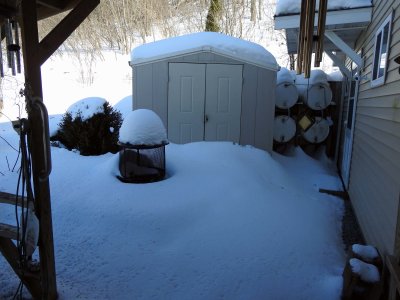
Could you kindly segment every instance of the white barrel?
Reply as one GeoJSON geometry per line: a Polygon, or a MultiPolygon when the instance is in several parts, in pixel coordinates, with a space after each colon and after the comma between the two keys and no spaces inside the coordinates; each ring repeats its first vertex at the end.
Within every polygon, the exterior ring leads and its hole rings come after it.
{"type": "Polygon", "coordinates": [[[289,141],[295,136],[296,132],[296,124],[294,119],[288,116],[284,115],[279,115],[275,117],[274,122],[274,130],[273,137],[275,141],[281,143],[285,143],[289,141]]]}
{"type": "Polygon", "coordinates": [[[327,80],[327,75],[321,70],[312,70],[309,78],[304,78],[303,74],[297,75],[296,78],[296,87],[298,88],[299,96],[300,100],[310,108],[314,110],[322,110],[328,107],[332,101],[332,91],[329,84],[327,80]]]}
{"type": "Polygon", "coordinates": [[[297,88],[294,84],[286,82],[285,82],[278,84],[276,88],[276,103],[275,103],[277,107],[282,109],[286,109],[290,108],[295,105],[298,100],[299,94],[297,88]]]}
{"type": "Polygon", "coordinates": [[[330,130],[329,123],[327,120],[320,117],[315,117],[315,121],[314,123],[309,129],[302,133],[304,139],[309,142],[317,144],[322,142],[325,141],[329,134],[330,130]]]}
{"type": "Polygon", "coordinates": [[[293,106],[297,102],[298,98],[298,92],[296,86],[294,85],[295,77],[288,69],[281,67],[277,74],[276,99],[276,104],[275,102],[276,107],[283,109],[287,109],[293,106]]]}
{"type": "Polygon", "coordinates": [[[306,100],[303,100],[306,105],[310,108],[314,110],[322,110],[328,107],[332,101],[332,92],[330,87],[329,84],[325,83],[317,83],[310,85],[307,90],[307,93],[304,98],[306,100]]]}

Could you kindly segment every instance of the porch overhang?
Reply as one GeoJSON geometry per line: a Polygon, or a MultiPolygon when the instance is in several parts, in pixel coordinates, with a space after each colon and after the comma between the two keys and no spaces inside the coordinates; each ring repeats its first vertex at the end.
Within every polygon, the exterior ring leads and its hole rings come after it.
{"type": "MultiPolygon", "coordinates": [[[[367,7],[362,7],[327,11],[325,29],[326,32],[332,32],[341,40],[352,49],[354,49],[356,39],[367,26],[370,23],[372,15],[372,6],[367,7]]],[[[298,49],[298,41],[300,21],[300,13],[294,13],[296,14],[279,15],[275,16],[275,30],[280,30],[285,29],[285,33],[286,37],[288,54],[296,54],[298,49]]],[[[330,39],[325,38],[323,46],[325,51],[335,52],[342,51],[342,49],[330,39]]],[[[317,24],[318,16],[316,12],[314,24],[317,24]]]]}

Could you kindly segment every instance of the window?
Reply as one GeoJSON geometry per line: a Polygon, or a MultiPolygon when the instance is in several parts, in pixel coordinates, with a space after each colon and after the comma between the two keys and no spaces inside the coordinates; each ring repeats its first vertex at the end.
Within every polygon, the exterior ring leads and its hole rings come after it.
{"type": "Polygon", "coordinates": [[[386,19],[376,32],[375,37],[375,46],[372,74],[371,86],[378,86],[384,84],[387,66],[388,54],[390,43],[390,38],[392,18],[392,12],[386,19]]]}

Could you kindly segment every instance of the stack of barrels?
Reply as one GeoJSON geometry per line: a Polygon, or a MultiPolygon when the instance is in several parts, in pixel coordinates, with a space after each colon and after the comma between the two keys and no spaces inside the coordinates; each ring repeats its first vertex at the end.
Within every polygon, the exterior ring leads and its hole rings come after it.
{"type": "Polygon", "coordinates": [[[274,126],[274,146],[275,150],[281,146],[295,143],[297,145],[309,144],[320,145],[324,143],[328,137],[330,132],[330,127],[332,124],[329,107],[332,105],[332,91],[326,75],[322,70],[312,70],[309,78],[304,78],[303,74],[297,75],[285,68],[281,68],[277,75],[276,98],[276,104],[274,126]]]}

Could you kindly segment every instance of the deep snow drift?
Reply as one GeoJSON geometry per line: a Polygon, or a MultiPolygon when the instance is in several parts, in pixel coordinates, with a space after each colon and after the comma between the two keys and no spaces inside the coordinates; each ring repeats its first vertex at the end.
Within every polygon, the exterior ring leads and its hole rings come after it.
{"type": "MultiPolygon", "coordinates": [[[[118,171],[118,155],[110,154],[94,157],[84,157],[64,149],[52,148],[53,166],[51,185],[57,277],[60,299],[326,299],[340,299],[344,253],[341,235],[342,200],[318,192],[319,187],[335,189],[340,186],[338,178],[322,164],[309,157],[297,149],[290,158],[272,154],[250,147],[245,147],[226,142],[202,142],[183,145],[170,144],[166,148],[167,180],[149,184],[123,184],[115,176],[118,171]]],[[[13,164],[17,153],[0,140],[0,187],[0,191],[15,192],[17,172],[9,172],[5,157],[13,164]]],[[[2,256],[0,256],[0,298],[10,299],[18,285],[18,280],[2,256]]],[[[17,148],[17,138],[9,123],[0,123],[0,134],[17,148]]],[[[0,205],[0,222],[15,224],[13,206],[0,205]]]]}

